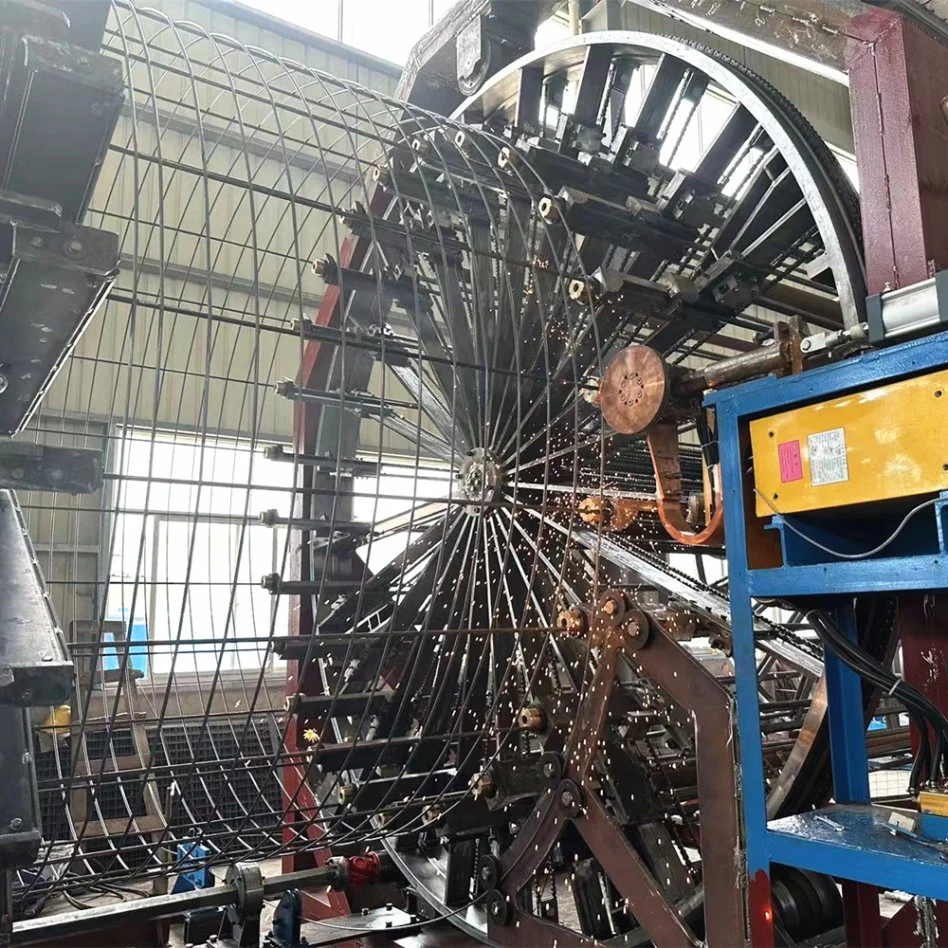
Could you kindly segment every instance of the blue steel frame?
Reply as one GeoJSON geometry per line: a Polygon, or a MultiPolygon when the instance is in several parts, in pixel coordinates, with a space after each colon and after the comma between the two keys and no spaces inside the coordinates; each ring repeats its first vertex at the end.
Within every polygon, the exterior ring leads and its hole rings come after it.
{"type": "Polygon", "coordinates": [[[888,812],[871,806],[860,678],[828,654],[825,659],[835,807],[814,812],[767,823],[752,600],[766,598],[826,597],[823,605],[834,610],[846,633],[854,634],[850,595],[857,592],[948,589],[948,561],[941,529],[939,552],[750,570],[745,540],[746,517],[745,501],[740,431],[751,419],[948,367],[948,333],[941,333],[786,378],[768,377],[708,395],[704,403],[715,407],[721,459],[741,764],[752,942],[772,945],[769,881],[771,862],[831,873],[840,878],[948,900],[948,863],[937,850],[912,839],[894,836],[878,823],[888,812]]]}

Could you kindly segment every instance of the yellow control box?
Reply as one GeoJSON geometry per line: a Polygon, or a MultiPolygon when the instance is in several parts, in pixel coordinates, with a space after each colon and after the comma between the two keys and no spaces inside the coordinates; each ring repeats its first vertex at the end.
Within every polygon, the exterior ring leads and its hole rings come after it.
{"type": "Polygon", "coordinates": [[[825,509],[937,492],[948,488],[948,370],[941,371],[802,407],[753,421],[750,428],[758,516],[825,509]]]}

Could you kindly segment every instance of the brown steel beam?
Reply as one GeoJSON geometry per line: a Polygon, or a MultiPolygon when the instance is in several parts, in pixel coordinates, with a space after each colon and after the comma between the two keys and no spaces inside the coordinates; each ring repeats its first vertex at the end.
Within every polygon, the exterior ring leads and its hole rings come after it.
{"type": "Polygon", "coordinates": [[[853,26],[860,40],[852,46],[849,63],[850,94],[860,189],[868,292],[877,293],[923,281],[948,264],[948,169],[942,157],[948,152],[948,124],[941,108],[948,89],[948,50],[940,41],[899,16],[883,10],[868,10],[853,26]]]}
{"type": "MultiPolygon", "coordinates": [[[[512,907],[521,888],[529,883],[569,821],[573,821],[600,866],[626,900],[628,908],[658,947],[696,944],[695,938],[640,856],[597,795],[592,777],[592,765],[599,751],[619,654],[623,651],[684,710],[690,712],[696,727],[696,761],[700,808],[702,863],[713,870],[704,875],[705,904],[714,908],[705,917],[706,941],[712,948],[744,943],[744,896],[733,880],[741,874],[738,801],[736,788],[731,695],[704,666],[663,632],[660,625],[637,610],[621,590],[606,592],[597,609],[587,609],[589,641],[600,649],[600,659],[592,682],[584,695],[564,758],[564,783],[547,792],[500,862],[500,887],[512,907]]],[[[491,938],[498,943],[516,945],[532,943],[523,924],[537,920],[513,910],[510,918],[520,924],[491,925],[491,938]]]]}
{"type": "Polygon", "coordinates": [[[919,0],[807,0],[769,3],[759,0],[633,0],[640,6],[719,37],[838,82],[846,83],[854,49],[865,49],[871,42],[864,32],[864,23],[878,13],[888,15],[882,8],[902,16],[908,24],[943,42],[948,42],[948,22],[945,18],[945,2],[924,3],[919,0]]]}
{"type": "MultiPolygon", "coordinates": [[[[576,826],[597,861],[626,901],[628,909],[649,935],[651,941],[658,947],[679,948],[699,944],[674,907],[667,899],[643,860],[614,822],[594,792],[590,789],[584,801],[582,815],[576,819],[576,826]]],[[[715,942],[708,937],[708,945],[725,947],[743,943],[739,941],[715,942]]],[[[733,889],[733,879],[728,879],[729,883],[733,889]]]]}
{"type": "Polygon", "coordinates": [[[705,912],[706,942],[711,947],[742,944],[744,939],[744,896],[734,880],[741,877],[741,849],[738,796],[736,782],[736,760],[734,752],[733,698],[707,668],[688,651],[665,634],[656,622],[652,633],[643,646],[625,632],[625,647],[645,674],[661,687],[694,721],[701,837],[701,850],[705,904],[710,910],[705,912]]]}

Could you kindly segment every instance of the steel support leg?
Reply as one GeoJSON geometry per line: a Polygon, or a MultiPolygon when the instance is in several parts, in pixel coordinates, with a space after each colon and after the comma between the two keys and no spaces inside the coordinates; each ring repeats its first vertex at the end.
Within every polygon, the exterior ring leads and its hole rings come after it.
{"type": "MultiPolygon", "coordinates": [[[[835,799],[837,803],[869,803],[870,797],[861,678],[828,650],[824,658],[826,672],[829,713],[829,725],[835,799]]],[[[842,886],[847,944],[869,947],[882,945],[882,937],[878,893],[875,887],[845,881],[842,886]]],[[[857,638],[854,613],[851,605],[838,610],[839,625],[851,640],[857,638]]]]}

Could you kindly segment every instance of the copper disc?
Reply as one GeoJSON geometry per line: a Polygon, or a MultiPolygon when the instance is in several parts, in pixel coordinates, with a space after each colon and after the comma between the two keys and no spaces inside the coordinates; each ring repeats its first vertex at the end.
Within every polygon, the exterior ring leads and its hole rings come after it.
{"type": "Polygon", "coordinates": [[[617,432],[630,435],[639,434],[647,430],[661,415],[665,407],[668,394],[668,379],[664,359],[654,350],[644,345],[632,345],[618,353],[608,365],[600,383],[600,406],[606,422],[617,432]]]}

